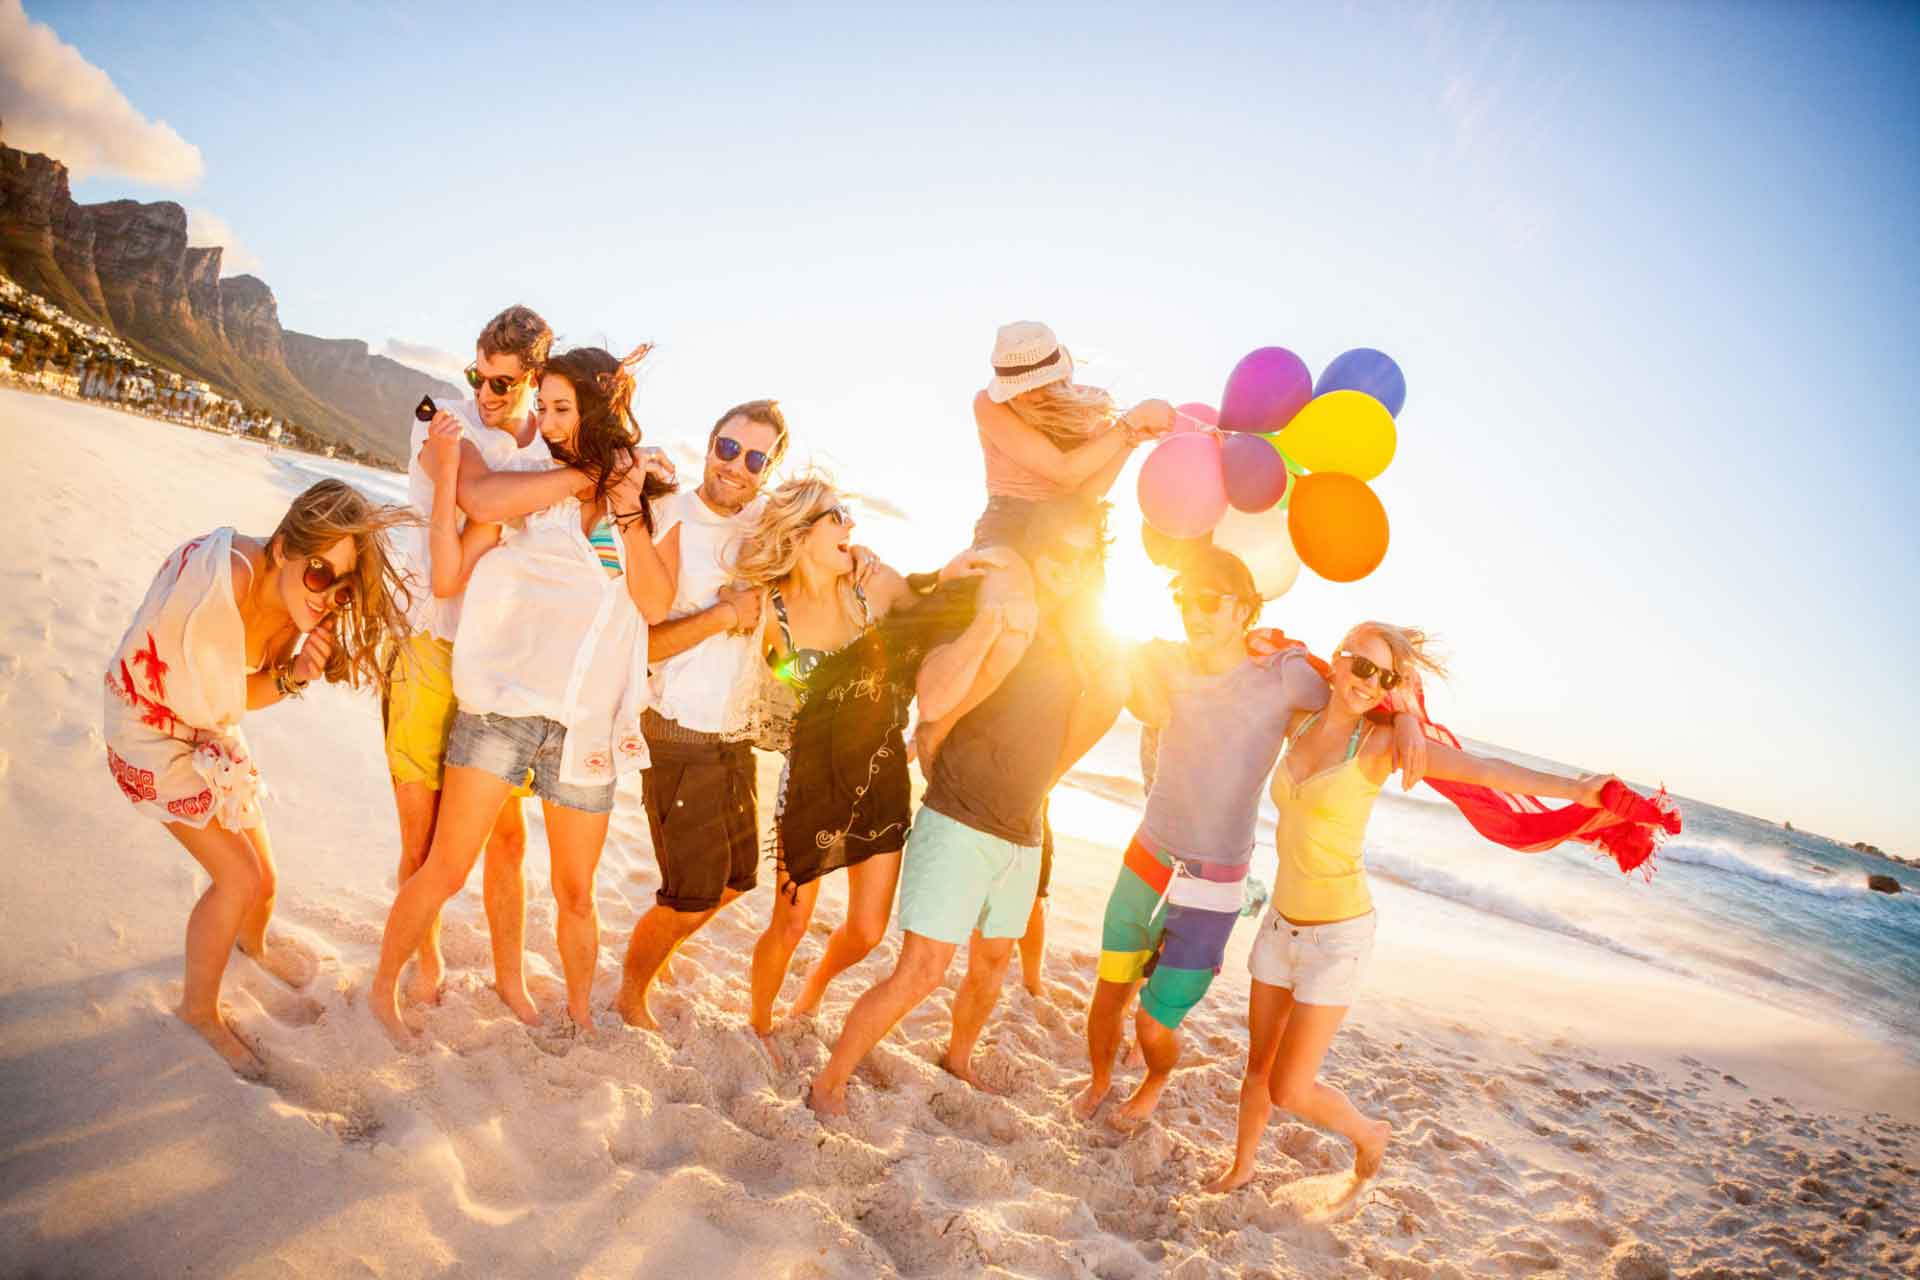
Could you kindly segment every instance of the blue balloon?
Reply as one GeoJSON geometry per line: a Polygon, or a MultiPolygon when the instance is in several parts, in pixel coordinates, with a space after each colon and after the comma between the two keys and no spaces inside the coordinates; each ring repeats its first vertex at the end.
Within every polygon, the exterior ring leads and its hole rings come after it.
{"type": "Polygon", "coordinates": [[[1392,359],[1380,351],[1368,347],[1346,351],[1329,364],[1315,384],[1314,393],[1316,397],[1332,390],[1356,390],[1375,397],[1395,419],[1405,403],[1406,383],[1403,373],[1392,359]]]}

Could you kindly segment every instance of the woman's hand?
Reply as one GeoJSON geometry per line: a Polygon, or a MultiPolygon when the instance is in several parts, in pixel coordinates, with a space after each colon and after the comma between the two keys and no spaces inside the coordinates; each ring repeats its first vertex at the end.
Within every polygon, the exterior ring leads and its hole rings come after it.
{"type": "Polygon", "coordinates": [[[1174,413],[1171,405],[1163,399],[1150,399],[1141,402],[1121,415],[1120,423],[1126,431],[1130,442],[1135,443],[1164,436],[1174,428],[1174,413]]]}
{"type": "Polygon", "coordinates": [[[429,424],[427,440],[423,443],[419,456],[422,467],[437,486],[443,482],[457,484],[462,430],[461,421],[445,410],[438,410],[429,424]]]}
{"type": "Polygon", "coordinates": [[[853,562],[853,579],[856,586],[864,589],[881,563],[877,554],[867,547],[857,544],[848,549],[853,562]]]}
{"type": "Polygon", "coordinates": [[[673,462],[664,449],[654,446],[640,446],[633,451],[635,460],[643,475],[650,475],[669,485],[677,484],[677,472],[673,462]]]}
{"type": "Polygon", "coordinates": [[[741,635],[754,633],[760,625],[762,605],[762,594],[759,589],[751,588],[736,589],[724,587],[719,590],[719,603],[727,607],[733,615],[733,624],[727,628],[729,634],[741,635]]]}
{"type": "Polygon", "coordinates": [[[1610,774],[1589,774],[1583,776],[1574,783],[1578,793],[1574,797],[1576,803],[1586,807],[1601,809],[1606,808],[1601,798],[1607,784],[1618,781],[1617,776],[1610,774]]]}
{"type": "Polygon", "coordinates": [[[991,551],[980,551],[969,549],[959,553],[940,569],[937,576],[940,583],[946,583],[963,577],[982,576],[997,570],[1007,567],[1008,561],[1004,555],[991,551]]]}
{"type": "Polygon", "coordinates": [[[305,644],[292,664],[290,677],[295,683],[306,684],[324,675],[329,661],[335,650],[334,620],[330,614],[307,635],[305,644]]]}

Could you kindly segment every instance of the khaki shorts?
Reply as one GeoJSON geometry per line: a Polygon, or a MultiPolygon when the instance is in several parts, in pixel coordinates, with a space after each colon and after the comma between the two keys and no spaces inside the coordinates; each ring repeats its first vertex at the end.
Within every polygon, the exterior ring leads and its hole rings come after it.
{"type": "MultiPolygon", "coordinates": [[[[386,758],[391,777],[397,783],[420,783],[438,791],[442,785],[446,752],[457,709],[452,680],[452,643],[423,630],[410,636],[394,661],[392,675],[382,707],[386,758]]],[[[532,795],[531,787],[523,783],[511,793],[517,798],[532,795]]]]}
{"type": "Polygon", "coordinates": [[[1370,912],[1354,919],[1321,925],[1294,925],[1270,909],[1262,919],[1260,931],[1249,956],[1249,968],[1253,979],[1271,986],[1291,989],[1297,1002],[1310,1005],[1346,1007],[1353,1005],[1373,947],[1378,913],[1370,912]]]}

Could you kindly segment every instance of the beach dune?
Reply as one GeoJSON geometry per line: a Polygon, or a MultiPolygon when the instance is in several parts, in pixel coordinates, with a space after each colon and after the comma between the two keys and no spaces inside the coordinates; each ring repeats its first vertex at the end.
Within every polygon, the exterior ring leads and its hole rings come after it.
{"type": "MultiPolygon", "coordinates": [[[[1198,1191],[1229,1151],[1244,1052],[1245,928],[1213,993],[1188,1024],[1186,1058],[1151,1125],[1129,1137],[1070,1119],[1102,905],[1118,851],[1062,840],[1045,996],[1010,985],[981,1045],[982,1093],[938,1069],[952,981],[881,1045],[853,1081],[850,1118],[823,1126],[801,1101],[850,1003],[897,955],[897,934],[834,988],[818,1018],[779,1032],[789,1067],[775,1071],[745,1024],[745,958],[770,909],[767,883],[687,945],[654,1002],[662,1034],[628,1032],[608,1010],[627,933],[658,885],[636,783],[624,787],[597,884],[603,932],[595,1030],[566,1034],[542,825],[531,822],[528,964],[547,1025],[527,1030],[492,994],[477,879],[446,911],[447,989],[422,1052],[395,1054],[363,1000],[392,894],[397,841],[374,700],[331,687],[251,716],[246,727],[272,791],[266,808],[281,875],[276,927],[315,957],[318,976],[296,993],[236,955],[226,989],[235,1022],[271,1063],[265,1084],[243,1083],[168,1013],[179,992],[183,922],[205,878],[166,834],[130,811],[107,773],[99,728],[103,664],[168,549],[222,523],[264,534],[311,477],[292,456],[90,406],[0,390],[0,538],[0,773],[8,854],[0,862],[0,1271],[17,1275],[908,1275],[1449,1277],[1554,1273],[1619,1277],[1910,1276],[1920,1269],[1920,1094],[1911,1060],[1844,1032],[1650,969],[1622,983],[1622,960],[1553,936],[1524,958],[1472,943],[1471,913],[1450,936],[1383,936],[1366,995],[1332,1049],[1327,1076],[1397,1128],[1381,1177],[1355,1189],[1345,1144],[1284,1117],[1270,1126],[1253,1186],[1225,1197],[1198,1191]]],[[[830,884],[784,995],[790,1000],[843,910],[843,888],[830,884]]]]}

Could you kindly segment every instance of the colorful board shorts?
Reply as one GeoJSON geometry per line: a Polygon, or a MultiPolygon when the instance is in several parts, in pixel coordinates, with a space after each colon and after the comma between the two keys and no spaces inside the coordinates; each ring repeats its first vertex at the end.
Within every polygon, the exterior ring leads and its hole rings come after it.
{"type": "Polygon", "coordinates": [[[1141,1009],[1164,1027],[1175,1030],[1206,993],[1223,962],[1227,943],[1242,906],[1247,867],[1180,860],[1145,844],[1143,832],[1131,840],[1105,911],[1098,977],[1117,984],[1147,980],[1141,995],[1141,1009]]]}
{"type": "MultiPolygon", "coordinates": [[[[452,677],[452,643],[424,630],[411,634],[393,660],[392,675],[382,705],[386,757],[391,777],[398,783],[421,783],[437,791],[442,787],[447,750],[457,710],[452,677]]],[[[517,799],[531,795],[531,770],[511,794],[517,799]]]]}
{"type": "Polygon", "coordinates": [[[988,940],[1024,936],[1035,899],[1040,869],[1040,847],[1021,845],[977,830],[923,805],[915,818],[904,852],[899,891],[900,928],[940,942],[962,945],[976,929],[988,940]]]}
{"type": "Polygon", "coordinates": [[[1378,915],[1372,911],[1352,919],[1321,925],[1296,925],[1270,909],[1262,920],[1260,931],[1248,958],[1252,978],[1266,985],[1292,989],[1295,1001],[1307,1005],[1347,1007],[1353,1004],[1373,949],[1378,915]]]}

